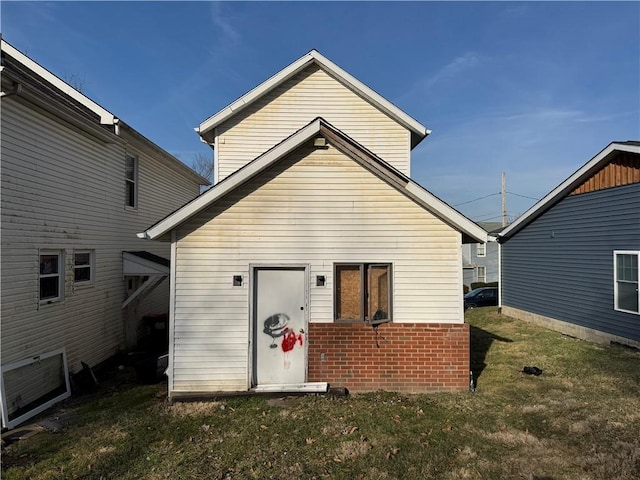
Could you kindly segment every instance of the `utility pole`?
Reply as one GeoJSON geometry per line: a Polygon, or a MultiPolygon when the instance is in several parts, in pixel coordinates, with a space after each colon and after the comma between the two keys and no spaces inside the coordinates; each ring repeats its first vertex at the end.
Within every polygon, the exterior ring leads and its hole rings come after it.
{"type": "Polygon", "coordinates": [[[502,206],[502,228],[506,227],[507,221],[506,195],[506,176],[505,172],[502,172],[502,186],[501,190],[502,206]]]}

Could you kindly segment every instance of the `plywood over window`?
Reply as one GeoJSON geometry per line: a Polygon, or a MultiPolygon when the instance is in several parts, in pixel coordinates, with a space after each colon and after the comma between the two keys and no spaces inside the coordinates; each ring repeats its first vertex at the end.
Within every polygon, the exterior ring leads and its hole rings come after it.
{"type": "Polygon", "coordinates": [[[581,194],[634,183],[640,183],[640,156],[630,153],[625,152],[617,155],[571,193],[573,195],[581,194]]]}

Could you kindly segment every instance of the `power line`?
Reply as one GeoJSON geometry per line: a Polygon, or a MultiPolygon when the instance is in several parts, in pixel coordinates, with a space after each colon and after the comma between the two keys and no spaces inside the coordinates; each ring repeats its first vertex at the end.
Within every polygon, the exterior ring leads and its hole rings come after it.
{"type": "Polygon", "coordinates": [[[502,194],[499,192],[497,193],[493,193],[482,197],[467,201],[458,204],[452,205],[455,207],[462,205],[485,199],[494,196],[502,194]]]}
{"type": "Polygon", "coordinates": [[[506,193],[509,194],[514,195],[516,196],[525,198],[538,201],[539,200],[541,199],[537,198],[531,197],[528,196],[515,193],[507,191],[506,193]]]}

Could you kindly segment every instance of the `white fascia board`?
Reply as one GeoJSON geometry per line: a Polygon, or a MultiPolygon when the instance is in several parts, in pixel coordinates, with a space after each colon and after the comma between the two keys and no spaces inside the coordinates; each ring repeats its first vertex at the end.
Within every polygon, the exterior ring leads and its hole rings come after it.
{"type": "Polygon", "coordinates": [[[310,52],[283,69],[239,98],[235,101],[201,123],[199,127],[195,129],[201,136],[224,121],[235,113],[254,101],[310,64],[314,59],[310,52]]]}
{"type": "Polygon", "coordinates": [[[195,130],[202,136],[240,110],[262,96],[306,67],[311,63],[315,62],[327,71],[361,95],[367,100],[402,125],[423,138],[432,132],[387,100],[315,50],[312,51],[300,58],[223,109],[206,120],[195,130]]]}
{"type": "Polygon", "coordinates": [[[91,110],[95,113],[100,116],[101,124],[113,125],[117,120],[114,115],[62,80],[54,74],[37,63],[6,42],[5,40],[1,40],[1,49],[24,65],[45,80],[72,98],[91,110]]]}
{"type": "Polygon", "coordinates": [[[440,217],[443,221],[447,222],[460,231],[475,239],[480,243],[486,243],[488,240],[488,235],[485,230],[446,203],[439,199],[415,182],[411,181],[406,185],[405,189],[410,195],[424,205],[426,209],[440,217]]]}
{"type": "Polygon", "coordinates": [[[254,176],[274,162],[295,149],[302,143],[310,139],[320,131],[321,120],[317,119],[272,149],[268,151],[198,197],[144,232],[137,234],[138,238],[151,239],[156,239],[168,232],[215,201],[231,191],[254,176]]]}
{"type": "Polygon", "coordinates": [[[336,76],[343,82],[346,83],[362,95],[370,102],[379,108],[407,128],[420,136],[425,137],[431,133],[431,131],[400,109],[373,90],[358,80],[347,72],[315,50],[309,53],[315,58],[316,62],[336,76]]]}
{"type": "Polygon", "coordinates": [[[518,231],[536,218],[551,205],[556,202],[583,181],[592,173],[594,169],[612,153],[615,151],[619,151],[640,154],[640,146],[617,143],[611,143],[604,149],[544,197],[535,204],[515,221],[497,235],[500,238],[507,238],[518,231]]]}

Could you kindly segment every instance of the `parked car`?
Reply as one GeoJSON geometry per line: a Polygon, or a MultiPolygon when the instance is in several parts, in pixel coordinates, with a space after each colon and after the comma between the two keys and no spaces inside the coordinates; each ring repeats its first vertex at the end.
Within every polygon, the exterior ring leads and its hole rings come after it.
{"type": "Polygon", "coordinates": [[[476,307],[495,306],[498,304],[498,291],[497,287],[482,287],[473,290],[464,295],[464,310],[476,307]]]}

